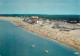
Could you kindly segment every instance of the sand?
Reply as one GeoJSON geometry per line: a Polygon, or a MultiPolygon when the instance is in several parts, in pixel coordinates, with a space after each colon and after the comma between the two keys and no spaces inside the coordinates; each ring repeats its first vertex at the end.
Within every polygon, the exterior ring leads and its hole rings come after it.
{"type": "Polygon", "coordinates": [[[26,22],[22,21],[23,20],[17,17],[0,17],[0,19],[7,20],[12,22],[25,29],[37,34],[43,36],[52,40],[55,40],[59,42],[72,47],[78,50],[80,50],[80,29],[68,31],[59,31],[59,29],[54,29],[50,27],[47,25],[46,25],[42,27],[38,24],[35,24],[33,25],[26,22]]]}

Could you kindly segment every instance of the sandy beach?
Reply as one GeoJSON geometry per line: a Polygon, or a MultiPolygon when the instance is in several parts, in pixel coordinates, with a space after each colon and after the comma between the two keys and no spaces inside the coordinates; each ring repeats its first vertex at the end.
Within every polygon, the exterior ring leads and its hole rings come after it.
{"type": "Polygon", "coordinates": [[[61,43],[65,44],[74,48],[80,50],[80,29],[74,30],[68,31],[70,32],[66,31],[60,31],[59,29],[55,29],[51,28],[46,25],[42,27],[38,24],[35,24],[33,25],[23,21],[19,18],[17,17],[0,17],[0,19],[7,20],[12,22],[25,29],[37,34],[45,37],[50,39],[55,40],[61,43]]]}

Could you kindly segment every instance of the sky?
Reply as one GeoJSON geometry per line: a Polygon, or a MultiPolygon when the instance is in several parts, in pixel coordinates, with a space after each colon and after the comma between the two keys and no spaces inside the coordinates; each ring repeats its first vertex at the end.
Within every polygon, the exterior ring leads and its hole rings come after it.
{"type": "Polygon", "coordinates": [[[79,5],[79,0],[0,0],[0,14],[44,14],[57,15],[65,15],[63,14],[68,15],[75,15],[79,14],[80,11],[79,10],[80,8],[79,7],[80,3],[79,5]]]}

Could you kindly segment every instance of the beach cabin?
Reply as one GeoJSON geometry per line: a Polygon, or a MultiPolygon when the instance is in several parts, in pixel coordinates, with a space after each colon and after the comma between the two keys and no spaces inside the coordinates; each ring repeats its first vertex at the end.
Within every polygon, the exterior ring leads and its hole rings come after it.
{"type": "Polygon", "coordinates": [[[67,22],[72,23],[79,23],[80,19],[78,18],[71,18],[70,20],[69,18],[67,22]]]}
{"type": "Polygon", "coordinates": [[[37,16],[32,16],[32,18],[40,18],[37,16]]]}
{"type": "Polygon", "coordinates": [[[42,19],[38,18],[36,18],[32,19],[34,18],[30,19],[32,22],[32,23],[37,24],[42,24],[43,23],[42,19]]]}
{"type": "Polygon", "coordinates": [[[37,24],[43,24],[43,19],[41,17],[37,22],[37,24]]]}

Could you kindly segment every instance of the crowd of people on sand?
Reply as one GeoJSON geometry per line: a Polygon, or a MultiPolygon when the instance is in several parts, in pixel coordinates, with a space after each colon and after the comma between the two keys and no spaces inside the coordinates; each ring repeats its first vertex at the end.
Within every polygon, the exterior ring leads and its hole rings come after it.
{"type": "MultiPolygon", "coordinates": [[[[5,19],[15,23],[23,28],[24,28],[32,32],[45,37],[50,39],[55,40],[61,43],[68,45],[77,49],[80,50],[80,28],[79,30],[80,26],[76,25],[77,24],[73,24],[67,23],[62,25],[63,24],[59,25],[61,27],[57,28],[59,27],[55,28],[53,24],[51,25],[44,24],[46,25],[42,26],[40,25],[42,24],[30,24],[26,22],[22,21],[22,19],[14,17],[0,17],[0,19],[4,19],[7,18],[5,19]],[[71,29],[69,31],[65,30],[62,29],[71,29]],[[64,27],[62,26],[64,25],[64,27]],[[73,28],[74,28],[74,29],[73,30],[73,28]],[[75,28],[76,28],[76,29],[75,30],[75,28]]],[[[62,23],[63,23],[63,22],[62,21],[62,23]]]]}

